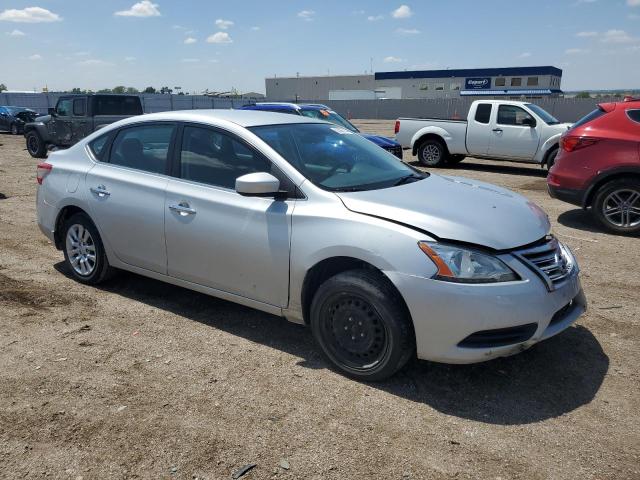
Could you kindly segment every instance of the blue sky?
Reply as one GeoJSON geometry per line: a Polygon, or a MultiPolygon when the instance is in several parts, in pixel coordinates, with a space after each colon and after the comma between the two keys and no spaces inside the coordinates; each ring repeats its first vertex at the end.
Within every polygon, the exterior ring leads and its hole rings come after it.
{"type": "Polygon", "coordinates": [[[186,91],[217,90],[264,91],[264,76],[318,75],[363,73],[373,67],[374,71],[414,69],[496,67],[535,65],[554,65],[564,70],[562,87],[567,90],[583,89],[640,88],[640,0],[538,0],[534,2],[498,0],[347,1],[253,0],[219,1],[191,0],[175,1],[163,0],[0,0],[0,81],[13,90],[87,88],[96,89],[121,85],[140,87],[180,86],[186,91]]]}

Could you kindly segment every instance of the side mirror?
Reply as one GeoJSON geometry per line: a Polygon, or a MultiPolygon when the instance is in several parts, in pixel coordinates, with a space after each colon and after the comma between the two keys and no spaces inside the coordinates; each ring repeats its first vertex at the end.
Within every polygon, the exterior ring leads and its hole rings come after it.
{"type": "Polygon", "coordinates": [[[276,196],[279,192],[280,184],[279,180],[269,173],[265,172],[257,172],[255,173],[247,174],[237,178],[235,184],[235,189],[237,193],[247,196],[276,196]]]}
{"type": "Polygon", "coordinates": [[[525,117],[522,121],[522,125],[524,126],[528,126],[532,128],[533,128],[536,126],[536,122],[534,118],[529,117],[525,117]]]}
{"type": "Polygon", "coordinates": [[[52,107],[51,107],[47,109],[48,113],[48,114],[52,116],[56,116],[57,112],[56,114],[56,109],[52,107]]]}

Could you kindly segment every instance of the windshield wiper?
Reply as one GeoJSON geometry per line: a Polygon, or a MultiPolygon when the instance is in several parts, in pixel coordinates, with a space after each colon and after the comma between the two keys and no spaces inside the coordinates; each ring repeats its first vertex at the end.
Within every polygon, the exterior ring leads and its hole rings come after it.
{"type": "Polygon", "coordinates": [[[334,187],[336,188],[332,188],[331,191],[336,192],[356,192],[364,190],[362,189],[364,188],[356,187],[334,187]]]}
{"type": "Polygon", "coordinates": [[[414,180],[416,181],[425,178],[424,176],[419,175],[415,173],[414,173],[407,175],[400,178],[394,183],[394,186],[398,186],[404,184],[409,183],[410,180],[414,180]]]}

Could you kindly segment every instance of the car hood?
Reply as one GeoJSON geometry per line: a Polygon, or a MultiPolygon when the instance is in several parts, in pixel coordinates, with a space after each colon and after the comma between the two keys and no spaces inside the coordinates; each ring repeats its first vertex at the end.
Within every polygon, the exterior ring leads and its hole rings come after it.
{"type": "Polygon", "coordinates": [[[446,177],[433,174],[423,180],[396,187],[358,192],[341,192],[337,194],[349,210],[404,224],[431,234],[439,240],[451,240],[479,245],[498,250],[507,250],[533,243],[549,233],[550,225],[548,217],[542,209],[524,197],[501,187],[461,177],[446,177]]]}
{"type": "Polygon", "coordinates": [[[374,143],[380,146],[385,147],[393,147],[401,145],[394,140],[387,137],[377,135],[367,134],[360,134],[374,143]]]}

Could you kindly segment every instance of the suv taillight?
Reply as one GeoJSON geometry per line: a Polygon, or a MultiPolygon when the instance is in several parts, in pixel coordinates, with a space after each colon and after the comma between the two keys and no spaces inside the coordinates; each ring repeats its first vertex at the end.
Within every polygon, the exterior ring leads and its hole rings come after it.
{"type": "Polygon", "coordinates": [[[598,139],[591,137],[583,137],[567,135],[560,138],[560,146],[565,152],[570,152],[593,145],[597,143],[598,139]]]}
{"type": "Polygon", "coordinates": [[[39,185],[43,185],[42,184],[47,174],[52,170],[53,166],[48,163],[44,162],[37,165],[37,181],[39,185]]]}
{"type": "Polygon", "coordinates": [[[394,133],[397,134],[399,132],[400,128],[400,120],[396,120],[394,129],[394,133]]]}

